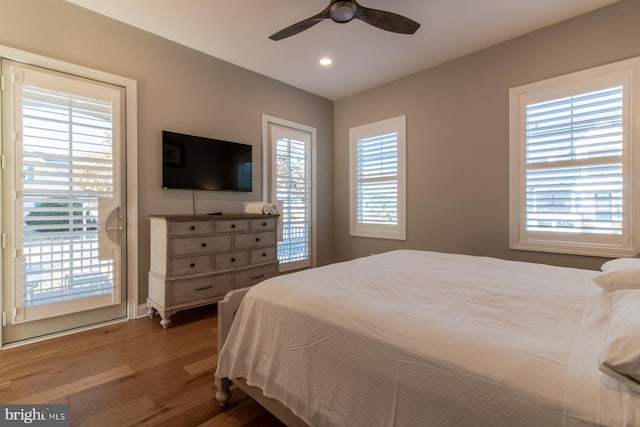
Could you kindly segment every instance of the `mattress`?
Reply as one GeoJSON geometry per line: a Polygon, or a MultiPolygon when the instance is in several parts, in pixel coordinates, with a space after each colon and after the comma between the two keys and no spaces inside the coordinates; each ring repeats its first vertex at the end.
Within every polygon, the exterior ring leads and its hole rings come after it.
{"type": "Polygon", "coordinates": [[[599,346],[606,337],[610,313],[609,297],[591,281],[598,272],[482,257],[401,250],[276,277],[253,287],[246,295],[220,352],[216,375],[221,378],[245,378],[248,384],[260,388],[266,396],[276,399],[311,426],[433,426],[456,425],[493,426],[621,426],[640,425],[640,397],[599,371],[597,361],[599,346]]]}

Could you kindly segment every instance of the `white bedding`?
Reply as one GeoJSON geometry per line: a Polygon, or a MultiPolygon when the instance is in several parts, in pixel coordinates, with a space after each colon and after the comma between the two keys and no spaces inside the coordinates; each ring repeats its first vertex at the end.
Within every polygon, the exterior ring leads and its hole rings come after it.
{"type": "Polygon", "coordinates": [[[397,251],[273,278],[253,287],[245,297],[218,360],[217,377],[245,378],[249,384],[261,388],[266,396],[275,398],[312,426],[581,426],[640,426],[640,397],[599,371],[597,361],[600,346],[606,337],[610,309],[609,298],[591,280],[598,272],[487,258],[416,251],[397,251]]]}

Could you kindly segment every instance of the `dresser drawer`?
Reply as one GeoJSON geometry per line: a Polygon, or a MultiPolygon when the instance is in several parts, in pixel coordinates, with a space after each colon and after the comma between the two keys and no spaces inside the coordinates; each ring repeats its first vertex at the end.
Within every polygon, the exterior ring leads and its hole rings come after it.
{"type": "Polygon", "coordinates": [[[254,285],[260,282],[276,275],[277,271],[277,264],[273,263],[268,265],[246,269],[241,271],[234,272],[234,288],[240,288],[254,285]]]}
{"type": "Polygon", "coordinates": [[[249,255],[247,251],[241,251],[239,252],[233,252],[217,254],[214,257],[214,269],[218,271],[231,269],[248,265],[249,263],[249,255]]]}
{"type": "Polygon", "coordinates": [[[199,255],[201,256],[196,256],[177,258],[173,258],[170,263],[172,275],[178,275],[202,273],[212,271],[211,255],[199,255]]]}
{"type": "Polygon", "coordinates": [[[170,252],[171,256],[176,256],[229,250],[231,249],[231,235],[224,235],[222,236],[211,236],[176,238],[171,239],[170,244],[170,252]]]}
{"type": "Polygon", "coordinates": [[[252,233],[236,234],[234,237],[234,248],[239,249],[245,249],[255,247],[275,245],[276,241],[276,235],[274,231],[270,231],[268,232],[260,232],[252,233]]]}
{"type": "Polygon", "coordinates": [[[250,259],[252,264],[262,263],[275,260],[277,255],[277,251],[275,247],[271,246],[271,247],[260,248],[251,250],[251,255],[250,259]]]}
{"type": "Polygon", "coordinates": [[[263,219],[255,219],[251,220],[251,230],[255,231],[266,230],[272,230],[276,228],[276,219],[274,218],[267,218],[263,219]]]}
{"type": "Polygon", "coordinates": [[[249,228],[249,224],[248,220],[217,220],[215,223],[215,232],[218,233],[236,232],[241,231],[247,231],[249,228]]]}
{"type": "Polygon", "coordinates": [[[192,221],[188,222],[169,222],[169,236],[182,236],[204,234],[208,234],[212,232],[212,221],[192,221]]]}
{"type": "Polygon", "coordinates": [[[178,304],[196,302],[200,300],[220,297],[224,295],[232,289],[232,278],[231,273],[227,273],[207,277],[173,282],[171,286],[171,300],[173,304],[178,304]]]}

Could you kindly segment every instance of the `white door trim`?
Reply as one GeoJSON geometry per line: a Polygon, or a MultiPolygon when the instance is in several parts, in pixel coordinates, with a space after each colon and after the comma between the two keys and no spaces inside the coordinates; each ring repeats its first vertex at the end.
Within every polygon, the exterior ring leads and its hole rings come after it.
{"type": "MultiPolygon", "coordinates": [[[[57,71],[81,76],[123,87],[125,91],[126,125],[126,140],[127,208],[127,319],[135,319],[138,314],[138,191],[137,168],[138,161],[137,154],[137,82],[131,79],[35,54],[0,45],[0,57],[27,64],[51,69],[57,71]]],[[[3,295],[0,291],[0,307],[3,307],[3,295]]],[[[0,349],[2,346],[2,331],[0,327],[0,349]]],[[[3,279],[0,274],[0,285],[3,279]]]]}

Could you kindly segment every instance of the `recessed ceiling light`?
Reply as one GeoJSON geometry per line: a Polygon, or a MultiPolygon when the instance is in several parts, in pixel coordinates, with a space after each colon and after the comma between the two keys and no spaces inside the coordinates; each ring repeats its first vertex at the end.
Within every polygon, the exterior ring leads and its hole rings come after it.
{"type": "Polygon", "coordinates": [[[324,58],[320,59],[320,64],[324,66],[328,66],[332,64],[332,60],[329,58],[324,58]]]}

